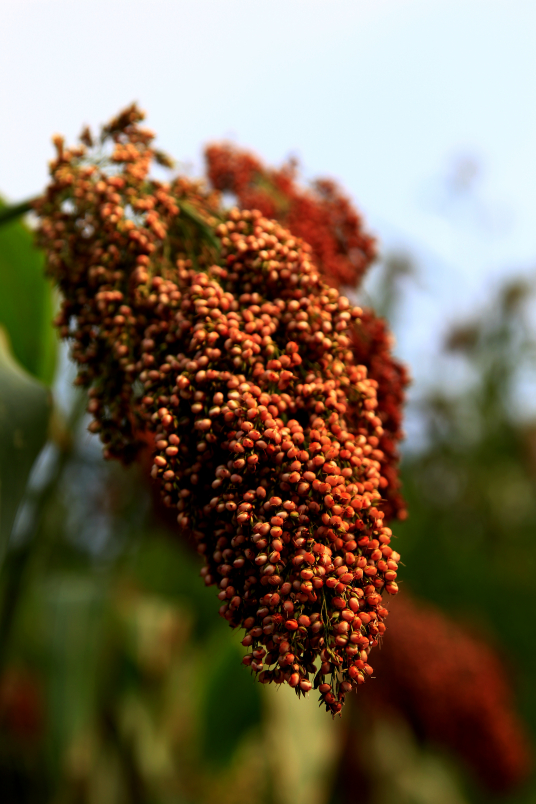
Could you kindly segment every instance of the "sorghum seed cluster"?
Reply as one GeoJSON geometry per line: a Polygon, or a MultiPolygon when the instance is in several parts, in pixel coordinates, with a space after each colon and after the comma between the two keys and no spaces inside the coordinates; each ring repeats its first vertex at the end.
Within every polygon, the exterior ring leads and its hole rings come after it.
{"type": "MultiPolygon", "coordinates": [[[[225,143],[210,145],[205,152],[208,178],[216,189],[233,193],[242,209],[258,208],[266,218],[274,218],[311,246],[315,264],[328,283],[336,288],[343,286],[356,287],[376,255],[375,239],[364,231],[362,219],[335,182],[327,179],[316,180],[309,189],[300,187],[297,178],[297,164],[291,161],[279,169],[266,167],[254,154],[225,143]]],[[[383,493],[385,519],[405,519],[407,514],[400,490],[398,444],[402,437],[401,422],[405,388],[409,381],[405,366],[394,358],[391,351],[393,338],[384,321],[369,309],[363,309],[359,330],[353,333],[352,346],[355,361],[367,367],[369,378],[378,381],[378,412],[384,430],[379,446],[386,456],[382,466],[382,476],[388,481],[383,493]]]]}
{"type": "Polygon", "coordinates": [[[383,494],[384,501],[382,508],[387,522],[394,518],[401,520],[407,519],[406,505],[400,490],[399,465],[400,459],[398,445],[403,437],[402,422],[404,391],[409,382],[408,372],[404,364],[394,358],[391,352],[394,339],[387,327],[385,320],[379,317],[369,308],[363,308],[360,318],[361,325],[354,333],[352,341],[352,349],[355,361],[367,367],[368,376],[377,382],[378,413],[382,423],[383,433],[380,437],[379,447],[384,454],[385,459],[382,465],[382,476],[386,484],[383,494]]]}
{"type": "Polygon", "coordinates": [[[221,212],[215,198],[184,178],[167,184],[149,179],[152,134],[139,127],[140,113],[132,106],[102,131],[98,162],[88,154],[89,133],[84,147],[67,151],[59,139],[50,187],[35,208],[40,216],[39,243],[45,247],[49,272],[56,278],[65,296],[58,323],[62,337],[71,338],[81,384],[89,388],[90,430],[101,433],[107,457],[133,459],[145,432],[154,434],[155,451],[152,475],[161,488],[165,505],[176,510],[179,528],[192,534],[206,563],[201,572],[207,585],[218,584],[222,614],[233,627],[244,627],[245,662],[262,682],[288,683],[300,695],[318,687],[322,701],[331,713],[340,712],[346,693],[372,673],[368,655],[384,633],[387,613],[381,593],[395,594],[399,555],[390,546],[391,536],[382,507],[387,457],[379,447],[384,431],[378,409],[378,383],[355,358],[354,343],[361,338],[362,311],[324,282],[314,263],[311,247],[257,210],[221,212]],[[111,143],[108,160],[101,155],[111,143]]]}
{"type": "Polygon", "coordinates": [[[351,203],[334,181],[327,179],[317,179],[309,189],[300,188],[297,179],[297,163],[292,160],[279,169],[268,168],[254,155],[227,143],[217,143],[207,147],[205,151],[208,178],[217,190],[234,193],[239,207],[246,209],[259,209],[265,217],[278,220],[296,236],[301,238],[311,246],[317,267],[330,284],[356,287],[376,255],[376,243],[373,237],[364,231],[362,219],[351,203]]]}
{"type": "Polygon", "coordinates": [[[77,383],[89,389],[89,411],[95,419],[90,429],[100,434],[105,446],[105,457],[131,461],[143,445],[143,426],[134,401],[139,374],[137,366],[146,329],[151,323],[148,317],[156,314],[152,302],[156,297],[148,284],[149,275],[175,276],[177,259],[191,251],[200,269],[210,264],[214,254],[196,221],[201,220],[212,226],[216,223],[217,195],[202,192],[199,184],[180,176],[170,184],[148,180],[149,167],[156,158],[165,163],[167,158],[150,147],[155,134],[139,125],[144,115],[133,105],[103,128],[101,137],[95,145],[88,129],[83,132],[81,145],[67,150],[60,136],[54,139],[58,157],[51,163],[52,182],[34,207],[41,220],[36,239],[46,252],[47,270],[60,287],[63,299],[60,312],[55,322],[62,337],[70,340],[72,356],[78,366],[77,383]]]}

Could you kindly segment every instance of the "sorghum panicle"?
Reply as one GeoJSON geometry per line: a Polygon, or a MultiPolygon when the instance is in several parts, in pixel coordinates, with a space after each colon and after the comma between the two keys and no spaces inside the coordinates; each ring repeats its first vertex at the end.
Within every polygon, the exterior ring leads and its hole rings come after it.
{"type": "Polygon", "coordinates": [[[300,695],[316,687],[329,712],[340,712],[346,693],[372,673],[368,655],[386,630],[382,592],[395,594],[399,555],[390,546],[392,532],[385,524],[382,493],[388,484],[384,471],[390,459],[380,447],[384,429],[378,403],[379,384],[356,357],[367,346],[361,310],[325,282],[314,263],[312,247],[258,210],[221,211],[216,195],[181,177],[168,184],[149,179],[153,135],[140,127],[141,113],[133,106],[103,130],[97,156],[87,152],[92,140],[86,131],[83,146],[66,151],[59,138],[50,187],[35,208],[40,216],[39,242],[46,249],[48,269],[65,295],[58,323],[62,336],[71,339],[81,384],[89,389],[90,430],[101,433],[106,456],[132,460],[147,432],[153,434],[155,451],[152,475],[161,487],[164,503],[177,511],[178,526],[193,536],[206,563],[201,572],[207,585],[218,584],[222,614],[233,627],[244,627],[245,660],[261,682],[289,683],[300,695]]]}

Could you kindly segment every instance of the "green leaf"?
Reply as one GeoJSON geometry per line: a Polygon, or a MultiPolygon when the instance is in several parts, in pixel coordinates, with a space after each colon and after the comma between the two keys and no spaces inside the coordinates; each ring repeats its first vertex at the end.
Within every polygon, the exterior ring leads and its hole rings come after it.
{"type": "Polygon", "coordinates": [[[205,695],[203,709],[203,752],[205,760],[211,765],[222,767],[230,762],[241,740],[251,728],[261,725],[261,686],[252,676],[250,671],[240,663],[243,653],[236,644],[237,634],[228,633],[225,639],[219,639],[216,647],[215,640],[211,640],[211,650],[207,652],[206,659],[209,675],[205,683],[205,695]]]}
{"type": "Polygon", "coordinates": [[[221,243],[214,233],[213,229],[205,222],[200,214],[189,204],[183,201],[179,201],[178,203],[182,216],[188,220],[197,227],[201,235],[206,241],[211,246],[219,253],[221,249],[221,243]]]}
{"type": "Polygon", "coordinates": [[[31,469],[46,440],[51,406],[50,394],[44,386],[26,373],[15,361],[10,351],[6,332],[0,326],[0,562],[2,561],[20,503],[24,495],[31,469]]]}
{"type": "MultiPolygon", "coordinates": [[[[348,739],[347,735],[351,725],[351,712],[344,712],[342,719],[329,717],[324,707],[317,704],[317,691],[312,691],[304,697],[298,698],[293,689],[286,684],[268,684],[261,687],[263,699],[265,743],[273,801],[282,802],[306,802],[363,801],[360,796],[352,797],[345,795],[343,800],[330,795],[338,763],[341,759],[341,750],[348,739]]],[[[366,747],[368,759],[370,749],[369,738],[370,726],[366,726],[366,747]]]]}
{"type": "Polygon", "coordinates": [[[202,565],[200,558],[192,549],[180,542],[179,535],[174,542],[169,539],[169,534],[164,535],[155,531],[150,531],[131,560],[131,567],[138,581],[147,592],[170,599],[175,600],[190,611],[194,621],[193,638],[203,642],[215,635],[229,634],[229,627],[226,621],[218,615],[218,609],[221,604],[217,597],[217,589],[205,586],[199,572],[202,565]]]}
{"type": "MultiPolygon", "coordinates": [[[[53,294],[51,285],[44,275],[44,259],[42,254],[33,244],[33,235],[29,228],[19,220],[12,220],[0,227],[0,324],[8,331],[14,356],[28,372],[49,386],[52,381],[56,362],[57,340],[52,324],[53,312],[53,294]]],[[[0,210],[7,208],[0,198],[0,210]]]]}
{"type": "Polygon", "coordinates": [[[47,656],[47,699],[49,715],[48,747],[50,759],[56,768],[60,765],[70,744],[86,729],[96,711],[96,698],[98,691],[98,671],[99,653],[104,623],[103,614],[108,592],[107,584],[88,576],[65,573],[56,573],[48,579],[42,589],[42,617],[41,624],[47,656]]]}

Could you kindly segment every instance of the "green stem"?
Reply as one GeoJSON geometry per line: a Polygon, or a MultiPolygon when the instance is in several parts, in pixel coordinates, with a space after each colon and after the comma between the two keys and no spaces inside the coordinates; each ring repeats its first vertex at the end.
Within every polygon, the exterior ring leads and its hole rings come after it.
{"type": "Polygon", "coordinates": [[[28,200],[17,204],[5,206],[0,211],[0,226],[1,226],[31,211],[32,210],[35,199],[30,199],[28,200]]]}
{"type": "Polygon", "coordinates": [[[57,484],[72,453],[73,448],[72,433],[85,408],[85,397],[81,397],[75,404],[59,438],[53,439],[59,453],[47,479],[36,493],[29,495],[27,501],[32,507],[32,516],[22,543],[9,550],[5,558],[0,576],[0,675],[7,662],[11,637],[17,617],[19,607],[24,595],[25,587],[31,565],[34,559],[38,545],[38,533],[44,509],[56,490],[57,484]]]}
{"type": "MultiPolygon", "coordinates": [[[[183,216],[197,227],[202,233],[204,237],[218,252],[221,246],[219,239],[214,234],[213,230],[203,219],[191,205],[183,201],[178,201],[177,203],[183,216]]],[[[1,226],[31,211],[37,198],[32,198],[18,204],[6,206],[0,209],[0,226],[1,226]]]]}

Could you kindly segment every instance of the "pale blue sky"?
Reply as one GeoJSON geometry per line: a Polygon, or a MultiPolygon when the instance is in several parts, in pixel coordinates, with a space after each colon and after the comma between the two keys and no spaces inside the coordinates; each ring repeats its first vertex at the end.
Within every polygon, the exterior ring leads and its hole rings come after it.
{"type": "Polygon", "coordinates": [[[15,201],[39,192],[45,181],[51,134],[58,130],[73,139],[83,123],[98,124],[135,98],[148,111],[148,124],[158,132],[160,145],[178,158],[199,166],[201,147],[207,140],[230,137],[277,164],[290,153],[300,156],[306,176],[329,175],[339,177],[387,248],[398,246],[410,248],[419,257],[420,285],[413,292],[399,336],[400,351],[411,360],[420,382],[433,373],[435,349],[448,322],[476,308],[493,284],[510,271],[536,269],[536,45],[536,4],[530,0],[233,0],[92,0],[0,0],[0,102],[4,120],[0,130],[0,191],[15,201]],[[469,193],[456,193],[452,186],[454,166],[459,158],[476,160],[480,167],[469,193]]]}

